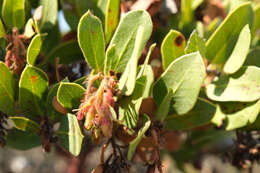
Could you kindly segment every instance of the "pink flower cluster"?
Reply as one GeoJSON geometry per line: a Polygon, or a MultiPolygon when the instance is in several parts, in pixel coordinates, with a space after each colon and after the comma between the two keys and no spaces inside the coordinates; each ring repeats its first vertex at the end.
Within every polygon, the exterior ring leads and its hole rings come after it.
{"type": "Polygon", "coordinates": [[[79,109],[77,113],[77,116],[78,120],[82,120],[85,116],[85,120],[84,127],[88,130],[92,130],[93,133],[95,138],[98,138],[101,131],[105,137],[110,138],[112,137],[113,123],[112,113],[111,113],[110,109],[114,107],[114,101],[113,94],[115,90],[117,84],[114,76],[103,76],[100,72],[99,74],[91,76],[88,78],[87,83],[88,84],[84,99],[83,99],[81,105],[80,103],[79,109]],[[97,88],[93,86],[95,81],[100,81],[100,84],[98,88],[97,88]]]}

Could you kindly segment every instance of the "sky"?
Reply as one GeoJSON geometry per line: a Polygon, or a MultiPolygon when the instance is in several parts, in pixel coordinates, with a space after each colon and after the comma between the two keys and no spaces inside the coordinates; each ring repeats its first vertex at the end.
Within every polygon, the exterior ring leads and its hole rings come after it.
{"type": "Polygon", "coordinates": [[[58,16],[58,23],[60,30],[62,33],[66,33],[66,32],[70,31],[70,27],[66,21],[64,17],[64,15],[62,11],[59,11],[58,16]]]}

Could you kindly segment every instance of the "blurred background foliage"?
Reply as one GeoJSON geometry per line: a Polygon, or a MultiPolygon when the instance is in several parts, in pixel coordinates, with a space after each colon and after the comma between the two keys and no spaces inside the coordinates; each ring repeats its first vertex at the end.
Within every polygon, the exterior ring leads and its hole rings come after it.
{"type": "MultiPolygon", "coordinates": [[[[109,0],[25,0],[25,21],[28,21],[34,14],[37,18],[37,9],[41,4],[43,8],[42,18],[39,30],[43,33],[47,33],[43,40],[42,47],[39,57],[36,64],[47,72],[51,84],[56,81],[52,74],[57,68],[57,64],[56,57],[59,57],[58,68],[61,80],[67,76],[71,82],[91,72],[84,59],[82,53],[77,42],[77,30],[79,19],[84,13],[90,9],[94,14],[100,18],[103,23],[103,27],[105,27],[105,17],[107,12],[104,5],[109,0]]],[[[122,16],[130,10],[141,9],[147,10],[151,16],[153,21],[153,33],[144,51],[139,63],[143,62],[150,45],[155,42],[157,43],[150,60],[154,70],[156,79],[162,72],[160,65],[161,58],[160,49],[162,43],[169,30],[173,29],[181,32],[187,41],[189,37],[195,28],[199,36],[208,39],[230,12],[238,6],[245,2],[250,0],[121,0],[120,5],[120,15],[122,16]]],[[[250,143],[255,143],[259,144],[260,136],[259,131],[241,132],[221,131],[218,130],[224,127],[211,127],[203,126],[190,131],[185,131],[176,132],[178,135],[170,133],[164,136],[165,140],[172,141],[164,147],[168,150],[163,152],[163,168],[165,172],[209,173],[234,172],[244,172],[244,170],[238,170],[229,163],[229,159],[230,151],[239,144],[250,143]]],[[[89,150],[89,154],[85,161],[79,165],[78,160],[72,156],[67,157],[62,155],[56,155],[53,151],[50,155],[42,153],[40,148],[35,148],[28,151],[21,151],[0,149],[0,172],[12,172],[16,173],[27,172],[67,172],[71,173],[78,172],[90,172],[98,163],[100,151],[97,148],[101,146],[94,146],[90,144],[89,150]]],[[[260,33],[259,28],[260,22],[260,16],[257,16],[258,21],[254,21],[259,25],[255,28],[250,51],[245,64],[250,65],[254,64],[260,68],[260,33]]],[[[238,152],[237,159],[244,159],[248,165],[254,164],[253,168],[248,171],[259,172],[259,167],[255,162],[251,162],[247,157],[252,157],[247,155],[250,148],[238,152]]],[[[0,59],[3,61],[6,53],[5,47],[6,43],[4,39],[0,37],[0,59]]],[[[143,165],[139,163],[137,158],[137,166],[133,167],[133,172],[140,172],[144,171],[143,165]]],[[[253,5],[254,9],[260,9],[260,0],[251,0],[253,5]]],[[[25,32],[30,35],[30,31],[22,29],[20,29],[20,33],[25,32]]],[[[256,121],[255,126],[259,125],[260,117],[256,121]]],[[[201,98],[205,97],[205,93],[200,93],[201,98]]],[[[10,145],[15,145],[15,138],[10,145]]],[[[30,138],[28,142],[31,148],[30,138]]],[[[4,0],[0,0],[1,5],[4,0]]],[[[0,11],[2,7],[0,4],[0,11]]]]}

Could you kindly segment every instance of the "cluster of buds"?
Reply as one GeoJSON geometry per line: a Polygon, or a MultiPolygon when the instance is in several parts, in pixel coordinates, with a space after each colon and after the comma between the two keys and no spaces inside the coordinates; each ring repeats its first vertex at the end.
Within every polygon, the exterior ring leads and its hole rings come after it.
{"type": "Polygon", "coordinates": [[[6,53],[5,62],[6,64],[9,68],[11,70],[16,74],[20,74],[23,69],[25,64],[26,50],[26,49],[23,43],[22,39],[26,39],[24,35],[19,35],[19,32],[17,28],[13,28],[12,34],[10,35],[6,35],[6,37],[8,44],[6,48],[6,53]]]}
{"type": "Polygon", "coordinates": [[[117,85],[116,79],[114,75],[109,76],[105,76],[100,73],[95,75],[91,75],[87,80],[87,84],[88,84],[86,92],[81,104],[78,110],[77,115],[78,120],[82,120],[85,116],[85,121],[84,126],[86,130],[91,130],[97,140],[102,132],[105,137],[110,138],[112,137],[113,124],[113,120],[111,110],[114,106],[114,100],[113,96],[116,91],[117,85]],[[99,81],[100,83],[98,88],[93,86],[95,81],[99,81]]]}

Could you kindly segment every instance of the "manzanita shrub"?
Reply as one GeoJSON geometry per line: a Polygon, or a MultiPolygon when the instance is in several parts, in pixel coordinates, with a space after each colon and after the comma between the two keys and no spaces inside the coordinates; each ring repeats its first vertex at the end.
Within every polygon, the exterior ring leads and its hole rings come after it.
{"type": "Polygon", "coordinates": [[[134,156],[140,158],[147,167],[147,172],[162,171],[161,151],[170,152],[180,169],[185,161],[194,159],[196,152],[201,150],[204,146],[215,143],[221,139],[236,135],[237,142],[233,144],[233,163],[239,167],[249,168],[248,161],[259,161],[259,141],[248,135],[260,129],[260,57],[259,48],[260,8],[249,2],[240,4],[230,12],[221,23],[204,29],[200,22],[194,24],[194,19],[190,19],[187,10],[193,12],[200,4],[191,5],[191,1],[182,1],[182,16],[179,16],[179,28],[187,35],[190,29],[195,29],[187,39],[180,31],[170,29],[161,44],[161,72],[158,73],[158,66],[151,62],[150,57],[157,44],[152,44],[145,54],[143,52],[153,31],[153,23],[149,13],[144,10],[134,10],[120,16],[120,0],[78,1],[41,0],[36,2],[27,0],[1,0],[0,41],[1,52],[0,71],[0,145],[24,151],[41,145],[47,153],[52,149],[71,154],[85,161],[88,147],[99,146],[101,151],[100,163],[93,172],[128,172],[135,159],[134,156]],[[61,38],[57,20],[58,9],[62,10],[68,23],[73,31],[61,38]],[[179,133],[189,134],[187,140],[180,141],[179,133]],[[73,75],[65,72],[67,67],[71,69],[78,71],[73,75]],[[84,74],[80,72],[82,68],[92,70],[84,74]],[[103,156],[105,152],[109,152],[108,157],[103,156]],[[87,64],[81,63],[84,58],[87,64]],[[31,17],[31,9],[35,10],[31,17]],[[113,150],[107,150],[109,145],[113,150]]]}

